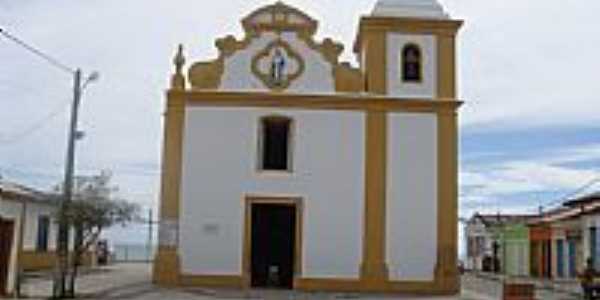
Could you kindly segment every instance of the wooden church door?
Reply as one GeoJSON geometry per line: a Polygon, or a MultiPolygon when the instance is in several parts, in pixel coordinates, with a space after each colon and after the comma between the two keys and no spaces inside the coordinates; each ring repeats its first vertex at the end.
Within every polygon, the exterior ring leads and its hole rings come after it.
{"type": "Polygon", "coordinates": [[[290,290],[293,286],[294,268],[294,258],[296,223],[296,211],[294,206],[287,205],[265,204],[254,204],[252,207],[252,214],[251,269],[251,286],[256,287],[285,288],[290,290]]]}

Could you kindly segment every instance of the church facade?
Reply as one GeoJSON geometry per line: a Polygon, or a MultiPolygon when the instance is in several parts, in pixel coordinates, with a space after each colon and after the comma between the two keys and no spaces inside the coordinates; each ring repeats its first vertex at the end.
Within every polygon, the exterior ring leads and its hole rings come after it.
{"type": "Polygon", "coordinates": [[[300,10],[280,2],[257,9],[242,20],[245,36],[241,40],[229,35],[216,41],[220,56],[212,60],[193,62],[187,66],[181,45],[174,60],[175,69],[167,94],[164,132],[159,247],[153,270],[155,283],[166,286],[200,286],[233,288],[274,287],[313,291],[346,291],[436,294],[453,294],[459,291],[459,277],[457,269],[457,135],[457,112],[462,102],[457,99],[455,60],[456,35],[463,21],[451,19],[435,0],[379,0],[370,16],[361,17],[354,49],[359,67],[338,60],[345,47],[332,39],[314,40],[318,22],[300,10]]]}

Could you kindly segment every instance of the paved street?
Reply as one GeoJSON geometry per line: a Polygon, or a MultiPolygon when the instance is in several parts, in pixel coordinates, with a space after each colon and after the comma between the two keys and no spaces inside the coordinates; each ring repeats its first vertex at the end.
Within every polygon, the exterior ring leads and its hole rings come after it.
{"type": "MultiPolygon", "coordinates": [[[[580,295],[580,289],[578,283],[574,282],[556,283],[548,281],[542,281],[527,279],[520,279],[519,282],[532,283],[536,285],[536,299],[547,300],[568,300],[583,299],[580,295]]],[[[494,277],[482,275],[465,275],[462,279],[462,290],[480,295],[484,295],[491,299],[501,299],[502,293],[502,279],[494,277]]]]}
{"type": "MultiPolygon", "coordinates": [[[[80,278],[78,282],[78,288],[81,298],[90,299],[163,299],[180,300],[195,299],[199,300],[220,299],[292,299],[296,300],[347,299],[395,299],[444,300],[476,300],[501,299],[502,288],[499,280],[469,275],[463,277],[463,289],[461,297],[442,297],[432,298],[367,295],[328,293],[305,293],[285,291],[261,290],[243,291],[201,289],[163,289],[153,286],[150,282],[150,266],[146,264],[121,264],[92,272],[80,278]]],[[[50,293],[51,284],[48,278],[29,279],[22,289],[23,293],[31,299],[40,299],[47,298],[50,293]]],[[[571,292],[557,292],[550,290],[550,286],[540,285],[537,291],[537,299],[550,300],[561,300],[582,299],[571,292]]]]}

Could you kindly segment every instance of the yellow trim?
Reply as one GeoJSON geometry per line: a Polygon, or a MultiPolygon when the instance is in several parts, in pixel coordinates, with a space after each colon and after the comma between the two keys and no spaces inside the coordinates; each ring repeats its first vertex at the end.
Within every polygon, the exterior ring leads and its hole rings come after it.
{"type": "Polygon", "coordinates": [[[361,17],[357,38],[354,44],[354,52],[359,53],[364,50],[364,45],[368,36],[373,32],[397,32],[413,34],[432,34],[438,36],[455,36],[458,31],[463,24],[463,20],[450,20],[407,18],[385,17],[370,17],[361,17]]]}
{"type": "Polygon", "coordinates": [[[170,92],[186,99],[189,106],[241,107],[269,107],[303,109],[328,110],[386,111],[425,112],[432,112],[453,110],[463,103],[452,99],[433,99],[439,101],[433,101],[429,99],[413,99],[385,97],[374,95],[339,94],[331,95],[289,94],[254,92],[222,92],[214,91],[194,90],[184,92],[174,91],[170,92]]]}
{"type": "Polygon", "coordinates": [[[304,202],[301,197],[282,197],[272,196],[248,195],[243,199],[244,211],[244,229],[243,242],[242,265],[242,278],[243,286],[247,288],[251,287],[251,261],[252,235],[251,231],[252,221],[252,213],[251,209],[253,204],[274,204],[281,205],[292,206],[296,209],[295,231],[296,231],[294,257],[294,278],[300,277],[302,273],[303,251],[303,228],[304,202]]]}
{"type": "Polygon", "coordinates": [[[388,277],[388,269],[386,261],[386,204],[387,136],[387,114],[384,112],[368,112],[366,120],[366,145],[365,154],[366,158],[365,173],[365,195],[363,253],[363,261],[361,267],[361,278],[370,285],[386,281],[388,277]]]}
{"type": "Polygon", "coordinates": [[[348,292],[355,292],[360,290],[362,283],[359,279],[344,279],[316,278],[297,278],[294,282],[294,288],[305,291],[325,291],[348,292]]]}
{"type": "Polygon", "coordinates": [[[457,267],[457,260],[458,248],[457,244],[458,238],[457,226],[458,222],[458,161],[457,120],[455,111],[438,112],[438,115],[438,198],[438,211],[437,230],[438,234],[437,249],[437,261],[435,273],[435,278],[441,289],[450,293],[458,292],[460,288],[460,279],[457,267]]]}
{"type": "Polygon", "coordinates": [[[190,83],[193,88],[202,89],[216,89],[220,86],[222,74],[224,69],[224,64],[223,59],[217,59],[217,60],[206,62],[199,62],[193,65],[189,68],[188,75],[190,83]]]}
{"type": "MultiPolygon", "coordinates": [[[[460,279],[457,268],[458,238],[457,226],[458,222],[458,133],[457,114],[455,110],[438,111],[438,237],[438,262],[436,268],[436,279],[441,289],[449,293],[457,293],[460,289],[460,279]]],[[[437,36],[438,69],[437,92],[438,97],[446,98],[456,98],[456,66],[455,40],[456,30],[437,36]]],[[[454,26],[458,29],[463,22],[457,21],[454,26]]]]}
{"type": "Polygon", "coordinates": [[[437,52],[438,56],[437,71],[437,96],[441,98],[456,98],[456,87],[457,83],[456,76],[456,64],[455,41],[455,36],[444,35],[442,36],[438,36],[437,41],[437,52]]]}
{"type": "Polygon", "coordinates": [[[216,40],[215,45],[219,51],[219,55],[217,59],[206,61],[202,61],[192,64],[188,71],[188,76],[192,89],[204,89],[215,90],[219,88],[224,70],[224,66],[225,58],[231,56],[237,51],[244,49],[248,46],[255,35],[247,32],[243,40],[239,41],[233,36],[229,35],[223,38],[216,40]]]}
{"type": "MultiPolygon", "coordinates": [[[[22,270],[34,271],[51,269],[55,267],[56,255],[56,251],[49,251],[43,252],[28,250],[23,250],[18,256],[19,261],[19,265],[22,270]]],[[[87,252],[82,255],[82,265],[86,266],[90,266],[92,263],[93,256],[91,252],[87,252]]]]}
{"type": "Polygon", "coordinates": [[[359,93],[365,91],[365,83],[363,74],[359,69],[351,67],[351,65],[347,63],[343,63],[334,67],[335,87],[335,92],[346,93],[359,93]]]}
{"type": "Polygon", "coordinates": [[[368,112],[366,118],[366,145],[365,186],[364,227],[363,250],[363,261],[361,267],[361,278],[370,283],[385,282],[388,278],[388,270],[386,260],[386,174],[387,169],[386,165],[387,155],[387,116],[385,112],[368,112]]]}
{"type": "Polygon", "coordinates": [[[153,283],[161,286],[172,287],[178,286],[181,284],[180,277],[180,261],[177,248],[173,247],[159,246],[155,259],[153,263],[153,283]]]}
{"type": "Polygon", "coordinates": [[[387,93],[387,54],[387,40],[385,32],[370,31],[365,36],[365,48],[366,53],[365,58],[365,64],[364,69],[366,73],[366,91],[371,93],[383,95],[387,93]]]}
{"type": "Polygon", "coordinates": [[[244,280],[241,276],[229,275],[194,275],[182,274],[180,277],[180,286],[187,287],[192,287],[197,286],[217,288],[237,288],[239,289],[244,288],[244,280]]]}
{"type": "Polygon", "coordinates": [[[182,167],[182,153],[184,132],[185,112],[185,100],[182,94],[169,93],[167,98],[167,110],[165,114],[163,157],[161,193],[161,219],[179,219],[180,180],[182,167]]]}

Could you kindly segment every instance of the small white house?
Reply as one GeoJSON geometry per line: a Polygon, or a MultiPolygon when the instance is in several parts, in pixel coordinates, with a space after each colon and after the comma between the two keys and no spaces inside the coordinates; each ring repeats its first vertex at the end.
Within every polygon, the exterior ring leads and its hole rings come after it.
{"type": "Polygon", "coordinates": [[[0,294],[10,294],[14,292],[17,273],[21,270],[29,270],[51,268],[54,262],[57,226],[52,218],[57,208],[57,198],[45,193],[17,184],[0,180],[0,294]]]}

